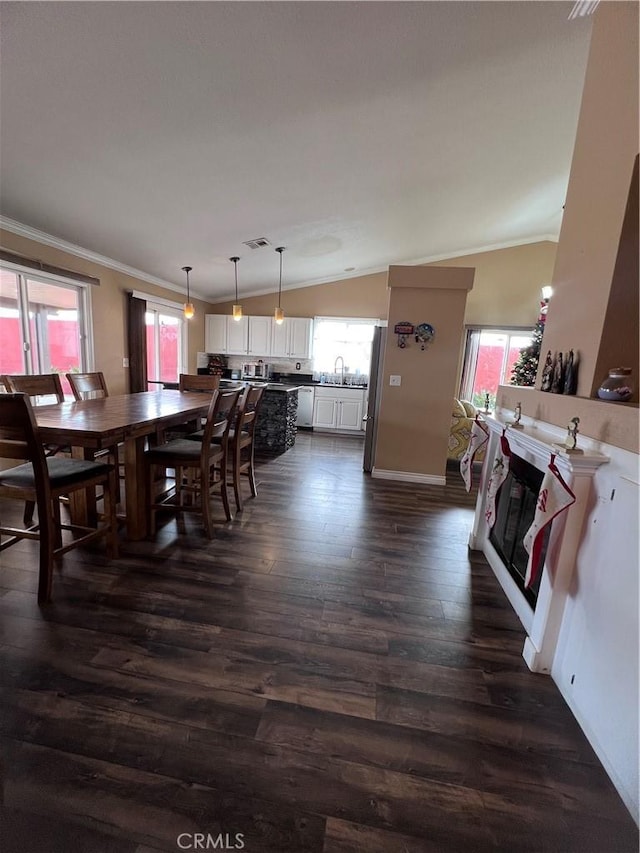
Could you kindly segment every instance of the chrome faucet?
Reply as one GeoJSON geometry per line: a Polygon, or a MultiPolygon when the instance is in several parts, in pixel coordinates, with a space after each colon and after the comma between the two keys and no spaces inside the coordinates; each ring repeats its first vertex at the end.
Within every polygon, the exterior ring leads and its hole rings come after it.
{"type": "Polygon", "coordinates": [[[344,374],[345,368],[344,359],[340,354],[336,359],[334,363],[334,373],[337,373],[337,367],[338,361],[341,361],[341,380],[340,384],[344,386],[344,374]]]}

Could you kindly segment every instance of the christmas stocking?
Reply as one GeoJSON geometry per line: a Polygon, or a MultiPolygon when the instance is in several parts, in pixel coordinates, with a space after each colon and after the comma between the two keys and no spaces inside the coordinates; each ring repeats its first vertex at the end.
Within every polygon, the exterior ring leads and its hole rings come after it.
{"type": "Polygon", "coordinates": [[[574,494],[565,482],[555,464],[555,455],[552,455],[550,463],[542,482],[538,497],[534,519],[522,542],[529,555],[525,580],[525,588],[529,588],[535,581],[541,569],[541,555],[544,537],[544,530],[554,518],[574,503],[576,499],[574,494]]]}
{"type": "Polygon", "coordinates": [[[472,426],[470,440],[467,448],[460,462],[460,472],[465,484],[466,491],[470,493],[472,482],[472,466],[474,458],[481,447],[488,441],[489,435],[488,429],[482,424],[477,415],[472,426]]]}
{"type": "Polygon", "coordinates": [[[485,516],[489,528],[492,528],[496,519],[496,502],[497,494],[507,476],[509,469],[509,461],[511,454],[508,441],[504,429],[500,440],[500,444],[493,465],[491,476],[488,483],[485,516]]]}

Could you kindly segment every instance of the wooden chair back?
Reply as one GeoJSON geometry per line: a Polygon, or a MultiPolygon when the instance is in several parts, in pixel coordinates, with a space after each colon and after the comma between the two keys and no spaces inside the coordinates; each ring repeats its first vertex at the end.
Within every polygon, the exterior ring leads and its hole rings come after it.
{"type": "Polygon", "coordinates": [[[242,389],[227,389],[214,392],[207,414],[202,441],[202,451],[205,457],[209,456],[216,447],[211,444],[215,435],[218,448],[221,444],[226,453],[229,431],[233,422],[238,401],[242,389]]]}
{"type": "MultiPolygon", "coordinates": [[[[41,507],[49,506],[46,502],[51,500],[50,485],[44,447],[42,442],[29,395],[25,393],[0,393],[0,458],[27,461],[33,465],[37,500],[41,507]]],[[[48,536],[50,520],[49,513],[43,512],[39,522],[48,536]]]]}
{"type": "Polygon", "coordinates": [[[240,435],[247,436],[253,439],[254,432],[260,407],[262,402],[264,391],[264,387],[254,386],[250,386],[241,404],[236,429],[236,435],[239,439],[240,435]]]}
{"type": "Polygon", "coordinates": [[[21,393],[29,396],[33,404],[38,405],[38,398],[53,396],[58,404],[64,402],[64,394],[59,375],[52,372],[52,374],[28,375],[5,375],[1,378],[7,390],[13,393],[21,393]]]}
{"type": "Polygon", "coordinates": [[[31,519],[24,528],[0,526],[0,535],[10,534],[10,539],[1,538],[0,551],[11,546],[21,539],[36,539],[40,541],[38,603],[51,600],[54,561],[68,550],[102,536],[107,536],[109,556],[117,557],[118,551],[114,469],[104,464],[85,463],[78,460],[50,460],[53,468],[48,467],[39,430],[28,394],[24,393],[0,393],[0,458],[26,460],[33,467],[33,476],[23,473],[23,466],[16,466],[16,478],[12,480],[12,469],[4,469],[0,474],[0,497],[22,500],[38,507],[38,524],[34,526],[31,519]],[[105,511],[104,524],[89,528],[72,523],[67,525],[61,521],[59,498],[81,489],[99,485],[104,489],[105,511]],[[62,530],[72,531],[74,537],[67,544],[63,544],[62,530]]]}
{"type": "Polygon", "coordinates": [[[206,374],[202,375],[184,374],[180,374],[179,379],[179,390],[182,392],[190,391],[197,392],[210,392],[218,390],[220,381],[220,377],[216,375],[210,375],[206,374]]]}
{"type": "Polygon", "coordinates": [[[92,372],[90,373],[67,373],[66,377],[69,382],[73,394],[76,401],[81,401],[87,399],[99,399],[108,397],[109,394],[103,372],[92,372]]]}

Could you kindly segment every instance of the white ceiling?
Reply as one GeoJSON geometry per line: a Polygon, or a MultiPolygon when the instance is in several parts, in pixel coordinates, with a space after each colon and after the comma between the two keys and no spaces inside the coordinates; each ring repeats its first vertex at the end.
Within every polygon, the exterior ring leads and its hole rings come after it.
{"type": "Polygon", "coordinates": [[[272,290],[279,272],[275,246],[284,245],[284,286],[343,278],[403,263],[547,237],[557,238],[574,140],[590,32],[590,19],[568,20],[571,2],[10,2],[1,4],[1,214],[182,287],[182,265],[191,264],[193,289],[211,300],[232,295],[233,269],[227,258],[238,253],[240,293],[272,290]],[[249,251],[241,241],[268,237],[271,248],[249,251]]]}

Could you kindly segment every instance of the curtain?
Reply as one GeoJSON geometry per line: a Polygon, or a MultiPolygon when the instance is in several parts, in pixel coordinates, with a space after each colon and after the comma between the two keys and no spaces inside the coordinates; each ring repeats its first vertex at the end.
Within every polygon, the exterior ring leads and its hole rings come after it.
{"type": "Polygon", "coordinates": [[[467,329],[461,382],[460,387],[460,399],[466,400],[471,402],[473,398],[473,389],[477,364],[480,343],[481,329],[467,329]]]}
{"type": "Polygon", "coordinates": [[[146,329],[145,323],[146,301],[135,297],[128,293],[127,320],[128,332],[130,392],[135,393],[148,391],[147,376],[146,329]]]}

